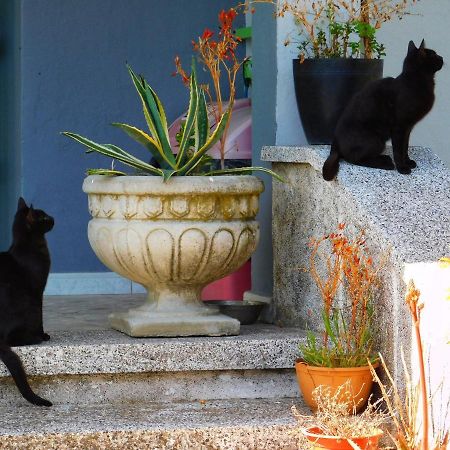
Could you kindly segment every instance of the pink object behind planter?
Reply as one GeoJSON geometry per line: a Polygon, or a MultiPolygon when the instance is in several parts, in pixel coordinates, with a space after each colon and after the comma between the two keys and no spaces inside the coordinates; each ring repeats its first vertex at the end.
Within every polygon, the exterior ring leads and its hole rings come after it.
{"type": "Polygon", "coordinates": [[[201,296],[202,300],[242,300],[244,292],[251,289],[251,260],[249,260],[239,269],[235,272],[229,275],[206,286],[203,290],[201,296]]]}
{"type": "MultiPolygon", "coordinates": [[[[235,100],[227,137],[227,144],[225,150],[225,159],[244,159],[251,160],[252,156],[252,143],[251,136],[252,130],[251,107],[251,101],[247,98],[235,100]]],[[[202,300],[242,300],[244,292],[251,289],[251,262],[249,259],[240,269],[224,278],[214,282],[204,288],[201,296],[202,300]]],[[[185,116],[184,114],[176,119],[169,127],[169,137],[172,145],[176,148],[176,134],[179,130],[185,116]]],[[[220,144],[218,143],[207,153],[215,159],[220,159],[220,144]]],[[[215,126],[214,119],[210,116],[211,126],[215,126]]]]}
{"type": "MultiPolygon", "coordinates": [[[[247,98],[235,100],[231,119],[227,136],[227,144],[225,150],[225,159],[252,159],[252,147],[251,136],[252,130],[251,107],[251,101],[247,98]]],[[[176,134],[180,129],[181,123],[185,116],[185,113],[176,119],[169,127],[169,140],[176,150],[176,134]]],[[[215,159],[220,159],[220,144],[218,143],[207,153],[215,159]]],[[[211,127],[215,127],[214,119],[210,115],[211,127]]]]}

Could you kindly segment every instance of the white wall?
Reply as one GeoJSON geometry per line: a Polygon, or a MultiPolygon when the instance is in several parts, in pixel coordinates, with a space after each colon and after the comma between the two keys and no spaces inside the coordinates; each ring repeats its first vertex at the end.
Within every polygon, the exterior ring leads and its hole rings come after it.
{"type": "Polygon", "coordinates": [[[299,115],[296,104],[294,85],[293,81],[292,60],[297,58],[297,54],[295,45],[284,46],[284,42],[289,32],[295,38],[295,26],[291,16],[288,15],[283,18],[277,18],[277,88],[276,111],[276,145],[301,145],[307,142],[302,128],[299,115]]]}
{"type": "Polygon", "coordinates": [[[444,59],[444,67],[436,75],[436,100],[432,111],[414,128],[410,142],[414,145],[419,145],[429,147],[450,167],[450,35],[449,27],[450,17],[450,0],[422,0],[410,10],[416,15],[411,15],[399,21],[390,22],[385,24],[379,33],[379,40],[385,44],[387,49],[386,53],[384,71],[385,76],[395,76],[400,73],[403,60],[405,56],[409,40],[414,40],[417,46],[424,37],[427,47],[436,50],[444,59]]]}
{"type": "MultiPolygon", "coordinates": [[[[385,44],[386,50],[384,76],[396,76],[400,73],[409,40],[414,40],[418,45],[423,37],[427,46],[434,49],[444,57],[445,66],[436,76],[436,100],[433,110],[414,129],[411,138],[410,144],[429,147],[450,167],[450,141],[449,137],[450,125],[450,32],[448,28],[450,21],[450,0],[422,0],[410,10],[416,14],[407,16],[400,21],[396,20],[383,25],[379,33],[379,40],[385,44]]],[[[296,57],[295,44],[285,48],[283,44],[286,37],[294,28],[293,22],[289,18],[277,19],[277,90],[276,113],[277,128],[276,133],[276,144],[281,145],[302,145],[306,143],[296,106],[292,70],[292,59],[296,57]]]]}

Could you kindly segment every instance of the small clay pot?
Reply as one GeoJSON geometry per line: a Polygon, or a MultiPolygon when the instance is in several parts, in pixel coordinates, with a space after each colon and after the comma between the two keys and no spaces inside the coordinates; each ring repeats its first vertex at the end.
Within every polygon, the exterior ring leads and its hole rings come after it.
{"type": "MultiPolygon", "coordinates": [[[[325,435],[319,427],[312,427],[302,430],[302,432],[313,445],[313,450],[354,450],[355,447],[351,445],[348,439],[332,436],[325,435]]],[[[351,440],[360,450],[376,450],[379,448],[378,444],[379,440],[383,433],[381,429],[376,429],[372,435],[367,437],[352,438],[351,440]]]]}
{"type": "MultiPolygon", "coordinates": [[[[365,407],[373,386],[373,379],[370,370],[370,366],[366,366],[349,368],[332,368],[311,366],[301,360],[297,360],[295,366],[299,386],[306,404],[314,411],[317,409],[317,405],[312,396],[312,391],[320,385],[331,386],[331,395],[333,395],[337,389],[349,380],[351,390],[354,394],[352,403],[349,407],[349,412],[353,411],[354,405],[357,411],[362,411],[365,407]]],[[[378,367],[379,363],[376,363],[372,366],[378,367]]]]}

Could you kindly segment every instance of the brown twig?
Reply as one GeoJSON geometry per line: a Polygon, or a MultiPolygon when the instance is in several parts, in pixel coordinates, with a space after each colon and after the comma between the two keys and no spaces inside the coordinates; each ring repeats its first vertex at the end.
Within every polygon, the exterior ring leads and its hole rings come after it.
{"type": "Polygon", "coordinates": [[[423,422],[422,427],[422,450],[428,450],[428,434],[429,430],[428,411],[428,396],[427,391],[424,358],[420,328],[420,315],[423,308],[423,303],[419,303],[420,291],[416,289],[413,281],[410,281],[406,298],[406,302],[409,308],[414,327],[419,363],[419,384],[421,393],[423,422]]]}

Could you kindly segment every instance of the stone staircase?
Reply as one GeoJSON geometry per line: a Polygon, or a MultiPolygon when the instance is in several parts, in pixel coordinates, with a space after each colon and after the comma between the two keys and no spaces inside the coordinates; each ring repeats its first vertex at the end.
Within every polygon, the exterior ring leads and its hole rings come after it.
{"type": "Polygon", "coordinates": [[[295,328],[282,328],[261,324],[241,327],[241,335],[230,337],[153,338],[131,338],[108,328],[106,320],[109,311],[125,310],[143,301],[141,296],[99,296],[48,297],[45,301],[44,324],[52,339],[40,345],[17,348],[35,391],[55,404],[50,408],[40,408],[29,404],[21,398],[5,368],[0,365],[0,449],[120,449],[297,449],[295,434],[291,432],[295,423],[290,410],[293,404],[307,413],[300,400],[293,367],[298,345],[305,333],[295,328]]]}

